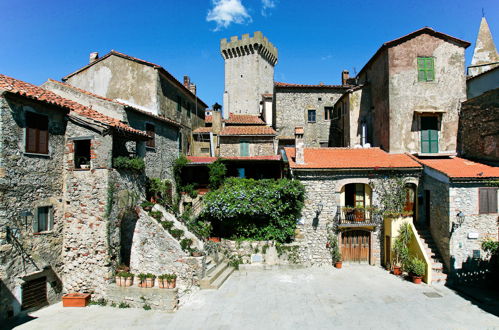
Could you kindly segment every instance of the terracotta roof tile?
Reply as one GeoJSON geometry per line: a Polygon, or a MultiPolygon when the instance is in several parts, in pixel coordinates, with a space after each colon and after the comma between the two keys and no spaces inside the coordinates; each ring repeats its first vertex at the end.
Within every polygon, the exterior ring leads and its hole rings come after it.
{"type": "Polygon", "coordinates": [[[69,84],[57,81],[53,79],[47,79],[50,81],[75,90],[90,96],[111,102],[124,106],[134,111],[145,115],[158,120],[180,127],[182,125],[175,121],[165,117],[156,115],[141,109],[134,107],[123,102],[104,97],[76,87],[69,84]]]}
{"type": "Polygon", "coordinates": [[[275,82],[274,85],[275,87],[290,88],[338,88],[347,89],[353,87],[350,85],[337,85],[317,84],[298,84],[279,82],[275,82]]]}
{"type": "Polygon", "coordinates": [[[128,55],[114,50],[111,50],[110,52],[94,61],[81,68],[74,72],[63,77],[62,80],[65,81],[70,78],[70,77],[83,71],[97,63],[113,55],[133,61],[142,64],[153,67],[153,68],[157,69],[165,75],[175,84],[187,93],[187,94],[192,96],[200,102],[204,107],[208,107],[206,104],[187,88],[170,73],[165,69],[162,66],[134,57],[128,55]]]}
{"type": "Polygon", "coordinates": [[[271,127],[267,126],[227,126],[220,132],[219,136],[223,136],[246,135],[250,136],[251,135],[271,135],[273,136],[277,134],[271,127]]]}
{"type": "Polygon", "coordinates": [[[451,158],[427,159],[414,157],[414,159],[424,165],[444,174],[450,178],[473,178],[477,179],[484,178],[495,178],[499,177],[499,167],[495,167],[458,157],[451,158]]]}
{"type": "Polygon", "coordinates": [[[36,100],[41,102],[54,105],[73,112],[77,114],[88,118],[115,129],[143,137],[147,137],[146,133],[142,131],[134,129],[118,120],[102,114],[92,109],[73,101],[62,97],[52,92],[35,85],[25,82],[0,74],[0,88],[10,93],[36,100]]]}
{"type": "Polygon", "coordinates": [[[251,124],[264,125],[265,123],[259,116],[255,115],[238,114],[230,113],[229,118],[225,120],[226,125],[227,124],[251,124]]]}
{"type": "Polygon", "coordinates": [[[208,133],[212,132],[212,127],[200,127],[193,130],[193,133],[208,133]]]}
{"type": "Polygon", "coordinates": [[[403,154],[390,154],[378,148],[353,149],[345,148],[305,148],[304,151],[305,164],[296,164],[295,159],[295,148],[285,148],[286,155],[288,159],[290,167],[296,169],[359,169],[370,168],[374,169],[381,168],[421,168],[420,164],[407,155],[403,154]]]}

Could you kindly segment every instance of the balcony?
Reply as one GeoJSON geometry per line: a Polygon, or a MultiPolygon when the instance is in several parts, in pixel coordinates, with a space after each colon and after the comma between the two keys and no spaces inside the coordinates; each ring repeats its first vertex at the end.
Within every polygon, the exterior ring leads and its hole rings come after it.
{"type": "Polygon", "coordinates": [[[352,227],[375,226],[376,224],[376,215],[373,208],[355,208],[342,206],[338,206],[336,216],[337,222],[339,227],[352,227]]]}

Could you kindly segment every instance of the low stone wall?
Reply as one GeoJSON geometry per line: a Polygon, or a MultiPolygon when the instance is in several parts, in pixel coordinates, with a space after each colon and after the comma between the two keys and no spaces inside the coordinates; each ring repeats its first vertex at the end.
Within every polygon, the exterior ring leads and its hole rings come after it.
{"type": "Polygon", "coordinates": [[[174,312],[178,306],[178,289],[162,289],[157,287],[147,288],[141,288],[136,286],[126,287],[121,287],[111,283],[106,290],[106,297],[108,302],[117,306],[121,304],[126,304],[133,308],[143,308],[147,309],[149,307],[154,310],[160,310],[170,312],[174,312]]]}
{"type": "Polygon", "coordinates": [[[299,244],[295,243],[287,244],[278,244],[274,241],[235,241],[223,239],[220,245],[220,250],[219,254],[230,261],[237,261],[241,264],[254,264],[277,265],[285,265],[300,264],[301,262],[299,255],[299,244]]]}

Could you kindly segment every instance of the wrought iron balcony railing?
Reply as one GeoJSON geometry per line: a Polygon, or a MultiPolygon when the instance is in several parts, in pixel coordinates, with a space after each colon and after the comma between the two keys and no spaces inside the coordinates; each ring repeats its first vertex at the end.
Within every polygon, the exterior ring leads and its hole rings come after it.
{"type": "Polygon", "coordinates": [[[374,214],[374,210],[367,208],[354,208],[342,206],[337,206],[337,212],[336,217],[339,225],[372,225],[375,223],[375,219],[376,215],[374,214]]]}

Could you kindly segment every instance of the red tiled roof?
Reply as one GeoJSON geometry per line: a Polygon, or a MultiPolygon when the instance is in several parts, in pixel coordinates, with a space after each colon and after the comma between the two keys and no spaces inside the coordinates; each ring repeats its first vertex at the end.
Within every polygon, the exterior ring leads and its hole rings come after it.
{"type": "Polygon", "coordinates": [[[495,178],[499,177],[499,167],[495,167],[458,157],[452,158],[429,159],[419,158],[413,158],[422,164],[444,174],[450,178],[495,178]]]}
{"type": "Polygon", "coordinates": [[[222,136],[247,135],[249,136],[254,135],[276,135],[277,133],[271,127],[267,126],[226,126],[220,133],[219,135],[222,136]]]}
{"type": "Polygon", "coordinates": [[[65,76],[61,80],[65,81],[74,75],[85,70],[95,64],[113,55],[136,62],[142,64],[153,67],[153,68],[157,69],[169,78],[175,84],[187,93],[187,94],[192,96],[200,102],[204,107],[208,107],[206,104],[187,88],[171,74],[165,69],[162,66],[134,57],[128,55],[114,50],[111,50],[110,52],[103,56],[72,73],[65,76]]]}
{"type": "Polygon", "coordinates": [[[279,82],[275,82],[274,85],[275,87],[290,88],[339,88],[346,89],[351,87],[353,86],[347,85],[335,85],[317,84],[313,85],[305,84],[298,84],[279,82]]]}
{"type": "MultiPolygon", "coordinates": [[[[280,161],[282,156],[278,155],[269,155],[267,156],[246,156],[244,157],[240,156],[222,157],[219,159],[225,160],[242,161],[246,160],[253,161],[280,161]]],[[[217,160],[217,157],[205,157],[191,156],[187,156],[187,158],[191,164],[207,164],[212,163],[217,160]]]]}
{"type": "Polygon", "coordinates": [[[104,97],[76,87],[69,84],[57,81],[49,78],[48,80],[54,83],[56,83],[66,87],[71,88],[77,91],[93,97],[97,98],[118,104],[126,107],[137,112],[148,116],[157,120],[162,121],[179,127],[182,125],[175,121],[165,117],[156,115],[129,105],[123,102],[104,97]]]}
{"type": "Polygon", "coordinates": [[[291,168],[300,169],[359,169],[370,168],[374,169],[393,168],[421,168],[422,166],[410,157],[404,154],[389,154],[379,148],[351,149],[345,148],[305,148],[304,151],[305,164],[296,164],[295,159],[295,148],[285,148],[286,155],[288,159],[291,168]]]}
{"type": "Polygon", "coordinates": [[[212,127],[200,127],[193,130],[193,133],[208,133],[212,132],[212,127]]]}
{"type": "Polygon", "coordinates": [[[41,102],[54,105],[73,112],[79,115],[83,116],[120,131],[122,131],[143,137],[147,137],[146,133],[142,131],[134,129],[118,120],[102,114],[92,109],[73,101],[62,97],[52,92],[35,85],[25,82],[0,74],[0,88],[5,90],[10,93],[36,100],[41,102]]]}
{"type": "Polygon", "coordinates": [[[230,113],[229,118],[225,120],[226,125],[227,124],[253,124],[264,125],[265,123],[259,116],[255,115],[238,114],[230,113]]]}

